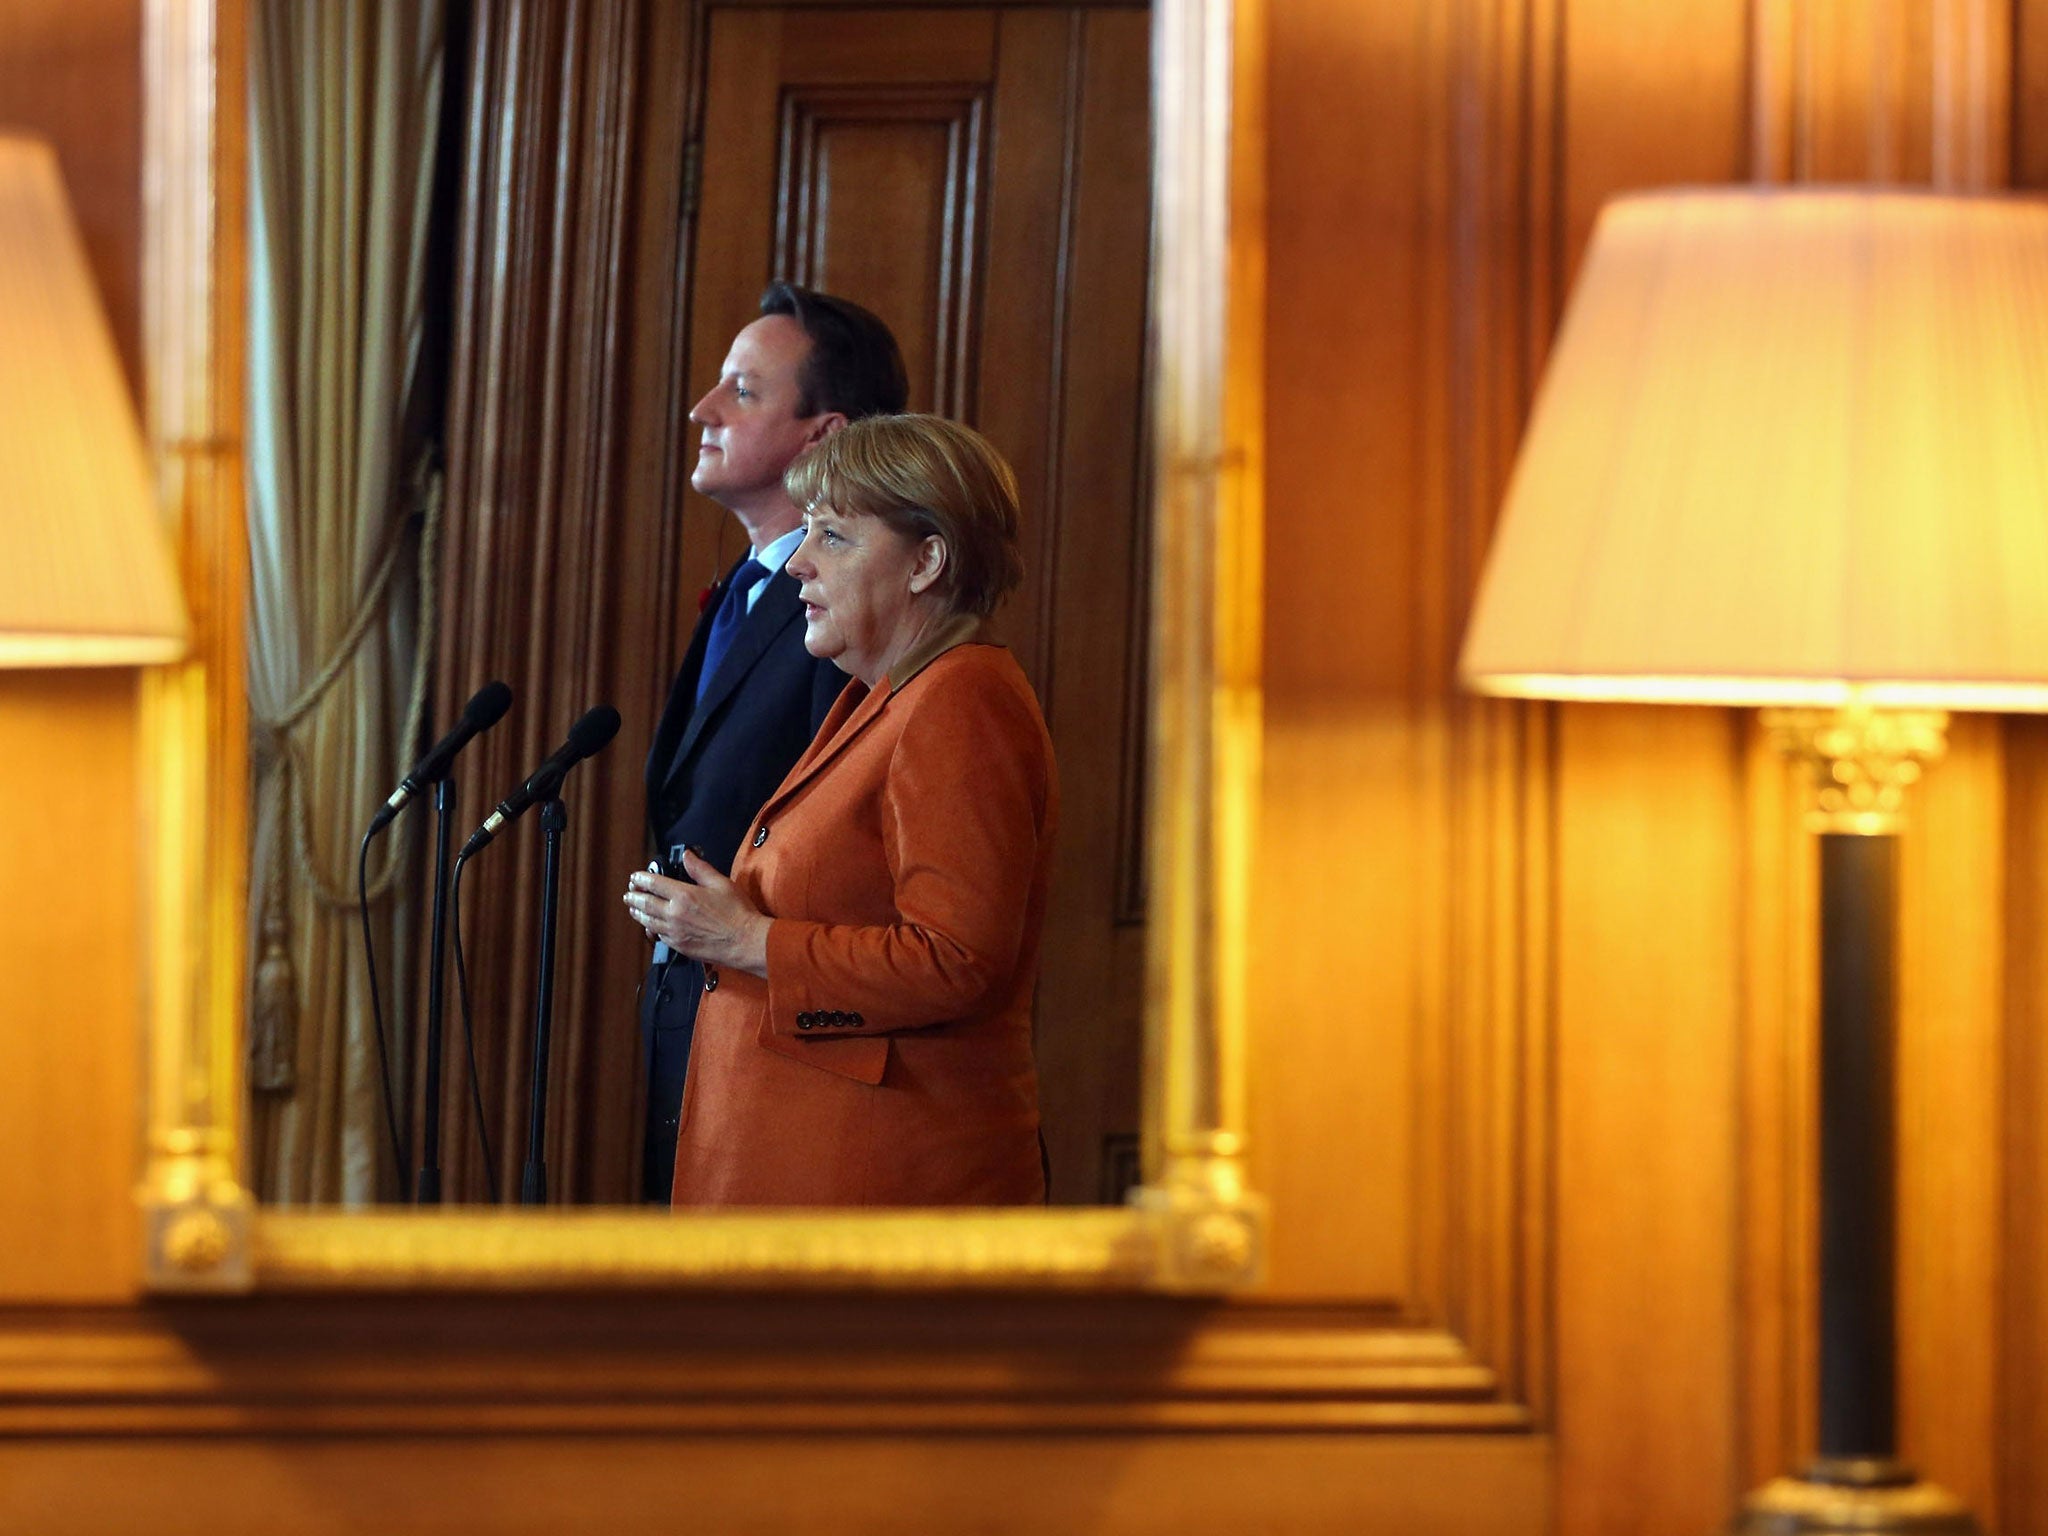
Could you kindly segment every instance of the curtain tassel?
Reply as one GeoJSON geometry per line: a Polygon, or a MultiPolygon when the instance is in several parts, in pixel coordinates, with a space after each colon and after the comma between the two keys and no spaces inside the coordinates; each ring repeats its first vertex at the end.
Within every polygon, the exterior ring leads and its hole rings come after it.
{"type": "Polygon", "coordinates": [[[250,1024],[250,1086],[256,1092],[288,1094],[295,1090],[297,1019],[296,980],[288,948],[289,927],[282,880],[272,879],[267,895],[261,933],[262,953],[255,975],[250,1024]]]}

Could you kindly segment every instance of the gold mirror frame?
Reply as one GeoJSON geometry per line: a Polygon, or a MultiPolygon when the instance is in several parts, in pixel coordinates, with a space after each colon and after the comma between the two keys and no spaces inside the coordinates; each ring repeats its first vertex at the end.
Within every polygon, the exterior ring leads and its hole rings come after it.
{"type": "Polygon", "coordinates": [[[1245,907],[1259,744],[1260,521],[1257,492],[1259,241],[1253,8],[1243,0],[1155,0],[1153,674],[1143,1185],[1124,1208],[1049,1211],[672,1215],[628,1210],[265,1211],[255,1207],[241,1174],[248,786],[242,635],[246,577],[242,445],[245,254],[245,0],[146,0],[145,343],[151,446],[164,516],[178,548],[196,630],[192,659],[146,678],[141,722],[149,754],[150,963],[146,1166],[141,1187],[147,1285],[163,1292],[350,1287],[697,1285],[1020,1286],[1218,1291],[1255,1280],[1264,1254],[1262,1207],[1245,1180],[1245,907]]]}

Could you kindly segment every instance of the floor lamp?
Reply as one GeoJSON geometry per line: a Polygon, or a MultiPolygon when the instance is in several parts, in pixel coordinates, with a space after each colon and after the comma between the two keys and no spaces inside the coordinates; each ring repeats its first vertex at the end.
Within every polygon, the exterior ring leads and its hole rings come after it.
{"type": "Polygon", "coordinates": [[[1750,1495],[1733,1528],[1743,1533],[1975,1532],[1962,1506],[1897,1460],[1895,1434],[1893,1021],[1896,850],[1908,788],[1940,753],[1949,710],[2048,710],[2048,203],[1893,191],[1740,189],[1649,194],[1613,203],[1599,220],[1537,398],[1466,635],[1460,674],[1473,690],[1519,698],[1760,706],[1775,740],[1814,770],[1809,819],[1820,840],[1820,1459],[1750,1495]]]}

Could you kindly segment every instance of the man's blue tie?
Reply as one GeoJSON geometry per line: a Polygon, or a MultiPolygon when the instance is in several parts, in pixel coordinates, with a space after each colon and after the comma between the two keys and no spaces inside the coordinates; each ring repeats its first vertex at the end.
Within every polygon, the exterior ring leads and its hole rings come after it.
{"type": "Polygon", "coordinates": [[[738,567],[728,582],[708,633],[697,685],[695,702],[701,703],[710,682],[718,670],[747,611],[746,598],[753,588],[771,573],[756,560],[750,559],[738,567]]]}

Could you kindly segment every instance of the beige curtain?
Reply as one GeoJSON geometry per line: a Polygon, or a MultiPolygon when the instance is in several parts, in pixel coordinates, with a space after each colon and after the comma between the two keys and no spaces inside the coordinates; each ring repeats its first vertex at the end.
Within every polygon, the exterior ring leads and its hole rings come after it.
{"type": "MultiPolygon", "coordinates": [[[[251,1184],[269,1202],[360,1202],[397,1195],[408,1181],[393,1165],[355,896],[358,842],[367,819],[407,767],[421,700],[421,560],[431,558],[433,484],[404,425],[422,337],[424,253],[443,77],[442,0],[353,0],[345,5],[259,0],[251,7],[249,497],[251,580],[247,639],[255,808],[250,889],[251,1184]]],[[[408,1134],[409,977],[418,922],[410,855],[419,807],[373,849],[371,914],[400,1130],[408,1134]]]]}

